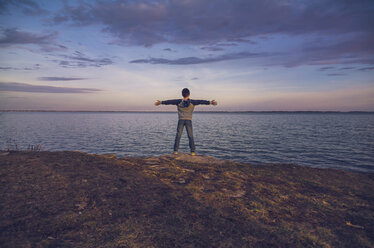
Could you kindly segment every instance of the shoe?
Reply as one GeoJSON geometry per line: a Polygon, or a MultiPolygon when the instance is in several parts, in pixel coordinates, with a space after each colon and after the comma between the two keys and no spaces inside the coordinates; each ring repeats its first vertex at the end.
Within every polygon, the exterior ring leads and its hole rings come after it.
{"type": "Polygon", "coordinates": [[[193,156],[196,156],[196,153],[195,152],[191,152],[192,157],[193,156]]]}
{"type": "Polygon", "coordinates": [[[174,151],[173,153],[174,155],[178,155],[178,151],[174,151]]]}

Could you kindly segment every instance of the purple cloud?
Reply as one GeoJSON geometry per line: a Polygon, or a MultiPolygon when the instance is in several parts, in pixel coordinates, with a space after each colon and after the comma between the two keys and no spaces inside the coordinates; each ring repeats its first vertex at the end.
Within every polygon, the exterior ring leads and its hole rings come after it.
{"type": "Polygon", "coordinates": [[[327,66],[325,67],[319,68],[320,71],[331,70],[329,69],[333,69],[336,67],[331,66],[327,66]]]}
{"type": "Polygon", "coordinates": [[[364,68],[360,68],[357,70],[364,71],[369,71],[374,70],[374,67],[362,67],[364,68]]]}
{"type": "Polygon", "coordinates": [[[213,51],[221,51],[225,50],[221,47],[213,46],[204,46],[206,47],[201,47],[202,50],[213,51]]]}
{"type": "Polygon", "coordinates": [[[49,34],[45,35],[41,35],[35,34],[29,32],[21,31],[15,28],[9,28],[4,30],[3,31],[3,36],[0,40],[0,45],[5,46],[7,46],[17,44],[45,44],[55,40],[56,36],[56,33],[49,34]]]}
{"type": "Polygon", "coordinates": [[[0,14],[2,14],[7,13],[10,6],[13,6],[17,8],[22,10],[23,13],[27,15],[39,15],[48,14],[49,12],[39,6],[39,4],[34,1],[30,0],[0,0],[0,14]]]}
{"type": "Polygon", "coordinates": [[[85,80],[86,78],[69,77],[39,77],[38,79],[42,81],[70,81],[81,80],[85,80]]]}
{"type": "Polygon", "coordinates": [[[130,61],[130,63],[138,63],[157,64],[180,65],[186,65],[197,64],[210,63],[223,61],[232,60],[251,58],[269,56],[269,54],[253,53],[245,52],[241,52],[243,53],[234,53],[208,57],[204,58],[194,57],[185,57],[172,60],[172,59],[157,58],[141,59],[130,61]]]}
{"type": "Polygon", "coordinates": [[[32,70],[39,70],[40,68],[40,64],[36,64],[32,67],[14,67],[8,66],[4,67],[0,67],[0,70],[5,70],[3,71],[12,70],[27,70],[25,71],[32,70]]]}
{"type": "Polygon", "coordinates": [[[66,48],[64,45],[57,44],[56,40],[57,36],[57,32],[50,33],[46,34],[35,34],[30,32],[24,31],[20,31],[15,28],[10,28],[2,30],[2,38],[0,38],[0,47],[7,47],[17,45],[25,45],[30,44],[39,46],[42,51],[48,51],[65,50],[66,48]]]}
{"type": "Polygon", "coordinates": [[[366,64],[370,65],[374,64],[374,33],[372,34],[357,34],[350,37],[346,37],[344,41],[335,41],[337,40],[330,41],[328,45],[321,41],[318,45],[310,44],[304,45],[304,49],[297,53],[286,56],[283,56],[274,60],[267,65],[282,65],[288,67],[294,67],[304,65],[316,65],[325,66],[321,68],[329,67],[333,65],[354,64],[366,64]]]}
{"type": "Polygon", "coordinates": [[[347,74],[339,73],[332,73],[330,74],[326,74],[329,76],[343,76],[347,74]]]}
{"type": "Polygon", "coordinates": [[[164,48],[163,51],[174,52],[174,50],[170,48],[164,48]]]}
{"type": "Polygon", "coordinates": [[[99,67],[108,65],[113,64],[112,60],[108,58],[93,58],[89,57],[82,53],[78,51],[76,51],[71,55],[54,55],[61,58],[62,59],[55,59],[51,61],[58,63],[61,66],[67,68],[76,68],[95,67],[99,67]]]}
{"type": "MultiPolygon", "coordinates": [[[[374,2],[370,0],[360,0],[356,1],[346,0],[335,1],[329,0],[300,1],[258,0],[241,1],[237,0],[217,0],[213,2],[209,0],[165,1],[132,0],[124,1],[110,1],[81,2],[74,5],[65,4],[63,9],[49,21],[54,24],[69,24],[73,26],[102,25],[104,32],[110,33],[115,39],[114,44],[149,46],[161,43],[200,45],[205,50],[215,52],[224,50],[224,46],[235,46],[239,44],[257,44],[251,40],[261,37],[267,38],[277,35],[295,36],[308,35],[324,35],[334,41],[336,35],[352,35],[343,42],[322,42],[317,46],[306,46],[304,52],[299,52],[297,57],[283,56],[270,63],[290,67],[305,65],[322,65],[351,63],[374,64],[374,43],[372,23],[374,23],[374,2]]],[[[172,61],[161,59],[136,60],[135,63],[172,63],[179,64],[200,63],[201,59],[193,57],[172,61]]],[[[69,62],[63,61],[61,65],[68,66],[69,62]]]]}
{"type": "Polygon", "coordinates": [[[147,46],[163,42],[197,44],[217,43],[223,41],[251,42],[249,37],[276,34],[285,34],[289,35],[298,34],[323,33],[372,32],[374,3],[370,0],[351,1],[347,0],[335,1],[325,1],[321,0],[294,2],[290,3],[277,0],[253,0],[247,1],[217,0],[213,3],[208,0],[170,1],[133,1],[105,1],[87,2],[76,5],[65,5],[64,9],[54,16],[52,22],[57,24],[68,23],[79,26],[97,24],[104,25],[104,31],[111,33],[120,39],[123,43],[147,46]]]}
{"type": "Polygon", "coordinates": [[[47,93],[91,93],[101,91],[100,89],[86,88],[80,88],[60,87],[50,86],[38,85],[34,85],[22,83],[9,82],[0,82],[0,91],[14,92],[47,93]]]}
{"type": "Polygon", "coordinates": [[[13,70],[16,68],[12,67],[0,67],[0,70],[13,70]]]}
{"type": "Polygon", "coordinates": [[[233,39],[229,39],[228,41],[236,42],[241,43],[246,43],[254,45],[258,43],[257,42],[247,39],[239,38],[235,38],[233,39]]]}

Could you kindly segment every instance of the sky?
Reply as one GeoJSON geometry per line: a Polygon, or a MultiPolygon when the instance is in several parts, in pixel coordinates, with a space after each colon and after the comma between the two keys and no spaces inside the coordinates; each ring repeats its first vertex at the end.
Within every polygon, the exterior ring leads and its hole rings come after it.
{"type": "Polygon", "coordinates": [[[374,1],[370,0],[157,0],[100,0],[96,1],[40,0],[0,0],[0,110],[167,111],[175,110],[175,106],[153,106],[154,100],[180,99],[182,88],[190,88],[192,99],[216,100],[219,106],[198,106],[199,111],[374,111],[374,1]]]}

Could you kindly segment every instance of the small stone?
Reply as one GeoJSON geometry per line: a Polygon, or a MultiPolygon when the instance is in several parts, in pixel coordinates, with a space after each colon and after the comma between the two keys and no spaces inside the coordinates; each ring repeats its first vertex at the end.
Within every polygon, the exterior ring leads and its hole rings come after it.
{"type": "Polygon", "coordinates": [[[211,179],[209,175],[207,174],[202,174],[202,177],[205,179],[211,179]]]}
{"type": "Polygon", "coordinates": [[[159,161],[146,161],[145,164],[150,165],[155,165],[159,164],[159,161]]]}
{"type": "Polygon", "coordinates": [[[156,166],[152,166],[149,168],[153,170],[162,171],[160,172],[168,170],[168,168],[161,166],[157,165],[156,166]]]}
{"type": "Polygon", "coordinates": [[[78,210],[83,210],[87,205],[87,203],[86,202],[83,202],[75,204],[76,207],[78,207],[78,210]]]}
{"type": "Polygon", "coordinates": [[[110,159],[116,158],[116,154],[114,153],[109,153],[101,155],[103,156],[110,159]]]}
{"type": "Polygon", "coordinates": [[[245,195],[246,191],[242,190],[238,190],[238,191],[233,192],[230,194],[228,195],[235,198],[237,198],[241,197],[245,195]]]}

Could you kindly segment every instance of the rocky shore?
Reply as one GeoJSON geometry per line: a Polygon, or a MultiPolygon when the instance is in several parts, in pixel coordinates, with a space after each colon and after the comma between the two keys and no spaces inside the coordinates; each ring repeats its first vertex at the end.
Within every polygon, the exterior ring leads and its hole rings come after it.
{"type": "Polygon", "coordinates": [[[170,155],[148,158],[117,158],[113,155],[98,155],[79,152],[34,152],[19,151],[15,152],[0,152],[0,247],[374,247],[374,173],[356,173],[330,169],[319,169],[282,164],[254,165],[222,160],[204,156],[170,155]]]}

